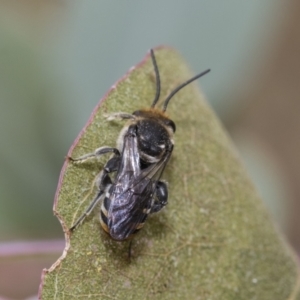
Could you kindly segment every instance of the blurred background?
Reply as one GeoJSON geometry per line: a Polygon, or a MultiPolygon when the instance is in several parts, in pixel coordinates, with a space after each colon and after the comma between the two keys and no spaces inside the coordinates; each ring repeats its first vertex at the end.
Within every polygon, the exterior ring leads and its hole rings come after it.
{"type": "Polygon", "coordinates": [[[198,1],[188,0],[143,1],[67,0],[0,0],[0,242],[0,299],[24,299],[37,293],[42,268],[50,266],[60,254],[64,246],[62,230],[58,221],[52,214],[53,200],[59,175],[66,153],[101,97],[129,68],[140,61],[151,47],[163,44],[172,46],[179,50],[196,73],[210,67],[213,71],[201,81],[201,86],[208,100],[230,133],[252,178],[276,222],[296,251],[300,253],[300,154],[300,115],[300,2],[296,0],[254,0],[250,1],[228,0],[198,1]]]}

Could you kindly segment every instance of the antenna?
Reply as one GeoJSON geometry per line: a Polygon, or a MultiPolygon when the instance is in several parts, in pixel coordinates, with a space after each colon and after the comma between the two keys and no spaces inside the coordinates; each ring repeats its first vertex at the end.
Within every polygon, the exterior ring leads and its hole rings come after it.
{"type": "Polygon", "coordinates": [[[184,87],[195,80],[201,77],[211,71],[208,69],[203,72],[193,77],[180,85],[173,90],[165,100],[164,103],[162,111],[165,112],[167,108],[169,102],[174,95],[184,87]]]}
{"type": "Polygon", "coordinates": [[[150,50],[153,65],[154,67],[156,82],[156,94],[153,102],[151,106],[151,108],[154,108],[159,99],[160,95],[160,88],[161,90],[160,83],[160,79],[159,72],[157,64],[154,53],[153,49],[150,50]]]}

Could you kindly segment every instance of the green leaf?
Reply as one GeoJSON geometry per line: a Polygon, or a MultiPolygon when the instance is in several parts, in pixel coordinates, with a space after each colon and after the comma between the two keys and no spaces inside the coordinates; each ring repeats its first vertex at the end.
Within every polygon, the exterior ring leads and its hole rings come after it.
{"type": "MultiPolygon", "coordinates": [[[[39,295],[43,299],[236,299],[300,299],[298,270],[293,255],[282,241],[243,167],[227,135],[214,114],[205,102],[195,82],[179,92],[171,101],[167,112],[177,125],[174,153],[162,177],[169,182],[169,203],[163,212],[150,216],[144,228],[133,240],[131,262],[128,258],[128,242],[115,242],[105,234],[99,224],[98,210],[70,235],[68,229],[84,211],[95,194],[94,179],[108,157],[80,164],[72,164],[66,161],[62,171],[55,201],[54,209],[64,229],[66,240],[66,248],[61,258],[48,270],[44,271],[39,295]]],[[[105,120],[104,114],[121,111],[130,113],[142,107],[149,107],[155,95],[155,79],[151,60],[149,55],[113,87],[100,103],[69,152],[71,157],[78,157],[104,145],[114,146],[123,124],[109,121],[105,120]]],[[[170,48],[161,47],[155,50],[162,81],[162,99],[176,86],[193,75],[179,54],[170,48]]]]}

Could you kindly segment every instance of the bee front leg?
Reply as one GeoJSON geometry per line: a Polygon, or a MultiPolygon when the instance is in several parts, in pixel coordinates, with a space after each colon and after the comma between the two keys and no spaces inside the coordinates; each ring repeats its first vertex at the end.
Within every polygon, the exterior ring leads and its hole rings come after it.
{"type": "Polygon", "coordinates": [[[118,168],[120,163],[120,156],[114,156],[108,161],[99,175],[99,177],[96,183],[99,188],[99,190],[96,196],[92,201],[86,210],[77,220],[74,224],[69,230],[74,231],[76,227],[82,223],[86,217],[88,217],[102,198],[103,195],[105,191],[109,186],[112,182],[109,173],[115,172],[118,168]]]}
{"type": "Polygon", "coordinates": [[[159,211],[167,204],[168,196],[168,188],[166,183],[162,181],[157,181],[156,186],[156,192],[155,196],[156,198],[154,203],[151,209],[150,213],[154,213],[159,211]]]}
{"type": "Polygon", "coordinates": [[[116,112],[118,113],[114,113],[105,115],[105,116],[108,121],[119,120],[131,120],[129,119],[134,120],[136,117],[134,115],[124,112],[116,112]]]}

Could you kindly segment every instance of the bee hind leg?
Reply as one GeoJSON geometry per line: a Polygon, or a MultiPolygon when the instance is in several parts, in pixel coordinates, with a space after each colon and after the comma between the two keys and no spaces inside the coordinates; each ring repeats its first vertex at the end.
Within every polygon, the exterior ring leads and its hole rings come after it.
{"type": "Polygon", "coordinates": [[[69,230],[69,231],[73,231],[84,221],[86,217],[88,217],[93,210],[102,198],[103,192],[104,191],[100,190],[97,195],[91,203],[87,209],[77,220],[74,224],[69,230]]]}
{"type": "Polygon", "coordinates": [[[156,192],[155,196],[156,198],[152,207],[150,213],[155,213],[159,211],[167,204],[168,196],[168,188],[166,183],[162,181],[157,181],[156,186],[156,192]]]}
{"type": "Polygon", "coordinates": [[[118,156],[114,156],[107,162],[103,169],[104,170],[100,172],[99,177],[96,182],[96,183],[99,188],[99,190],[96,196],[90,204],[86,210],[77,220],[74,224],[74,225],[68,230],[73,231],[83,222],[85,218],[89,216],[96,206],[102,199],[102,197],[105,191],[109,186],[112,182],[109,173],[116,171],[118,169],[120,161],[120,157],[118,156]]]}

